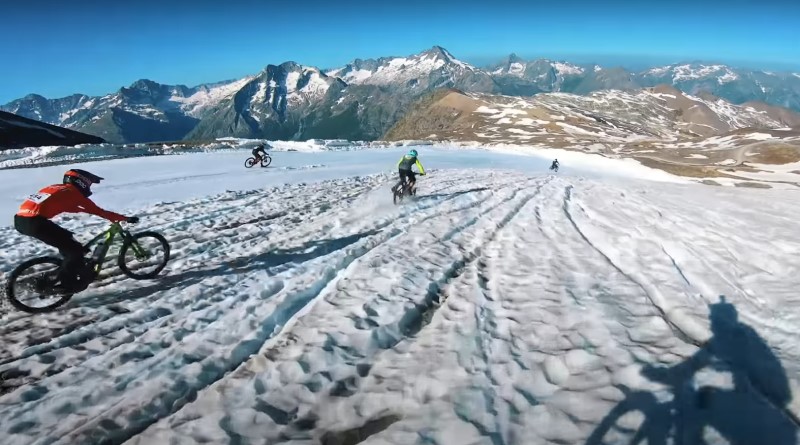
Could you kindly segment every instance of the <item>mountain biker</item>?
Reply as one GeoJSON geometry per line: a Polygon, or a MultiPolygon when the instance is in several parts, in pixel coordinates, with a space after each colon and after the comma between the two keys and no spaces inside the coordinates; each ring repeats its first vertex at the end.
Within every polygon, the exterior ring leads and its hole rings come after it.
{"type": "Polygon", "coordinates": [[[91,185],[99,183],[103,178],[81,169],[71,169],[64,173],[62,184],[51,185],[30,196],[23,202],[14,218],[15,229],[21,234],[32,237],[58,249],[64,260],[58,275],[58,287],[72,291],[82,291],[78,277],[84,269],[85,263],[84,255],[86,248],[73,238],[73,233],[54,223],[51,219],[62,213],[87,213],[99,216],[113,222],[125,221],[131,223],[138,223],[138,217],[129,217],[102,209],[88,198],[91,194],[91,185]]]}
{"type": "Polygon", "coordinates": [[[263,158],[267,154],[265,148],[268,145],[264,143],[261,143],[252,150],[252,153],[256,160],[256,162],[260,162],[263,158]]]}
{"type": "Polygon", "coordinates": [[[556,172],[559,168],[559,162],[556,158],[552,163],[550,167],[550,170],[555,170],[556,172]]]}
{"type": "Polygon", "coordinates": [[[426,175],[424,168],[418,158],[418,151],[412,148],[407,154],[402,157],[398,163],[399,174],[400,178],[400,183],[395,186],[395,191],[398,186],[404,185],[408,179],[410,191],[414,188],[416,180],[416,176],[412,169],[413,165],[417,166],[421,175],[426,175]]]}

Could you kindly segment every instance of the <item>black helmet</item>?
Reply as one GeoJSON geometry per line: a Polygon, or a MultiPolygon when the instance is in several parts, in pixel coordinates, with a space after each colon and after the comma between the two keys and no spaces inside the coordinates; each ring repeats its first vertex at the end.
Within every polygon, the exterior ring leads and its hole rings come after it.
{"type": "Polygon", "coordinates": [[[103,178],[81,169],[71,169],[64,173],[63,180],[63,184],[71,184],[77,187],[82,194],[87,197],[91,195],[91,185],[99,183],[105,178],[103,178]]]}

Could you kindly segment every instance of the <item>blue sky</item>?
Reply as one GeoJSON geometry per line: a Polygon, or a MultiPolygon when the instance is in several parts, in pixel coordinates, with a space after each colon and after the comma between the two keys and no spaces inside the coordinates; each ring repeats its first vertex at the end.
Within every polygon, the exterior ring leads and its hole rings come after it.
{"type": "Polygon", "coordinates": [[[227,0],[223,1],[141,0],[127,4],[105,0],[74,0],[70,2],[28,0],[4,4],[0,24],[8,42],[0,48],[0,104],[34,92],[52,98],[78,93],[97,95],[112,92],[143,77],[163,83],[193,85],[255,74],[266,65],[290,60],[324,68],[342,65],[353,59],[415,53],[439,44],[464,61],[481,64],[514,52],[526,58],[545,57],[572,61],[635,65],[695,60],[715,61],[756,68],[800,71],[800,1],[748,0],[604,1],[523,1],[417,0],[364,2],[320,0],[285,1],[227,0]]]}

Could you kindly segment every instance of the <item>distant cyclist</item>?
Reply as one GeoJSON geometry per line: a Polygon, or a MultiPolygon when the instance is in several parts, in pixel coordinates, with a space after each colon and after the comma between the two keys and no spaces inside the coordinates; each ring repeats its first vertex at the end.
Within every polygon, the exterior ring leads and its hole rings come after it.
{"type": "Polygon", "coordinates": [[[269,144],[261,143],[252,150],[252,153],[256,160],[256,163],[260,162],[266,155],[267,153],[265,149],[268,145],[269,144]]]}
{"type": "Polygon", "coordinates": [[[394,190],[403,185],[408,181],[409,185],[409,190],[413,190],[416,182],[416,176],[412,169],[415,164],[418,168],[421,176],[426,174],[423,166],[419,160],[417,150],[413,149],[402,157],[398,163],[399,174],[400,178],[400,183],[396,185],[394,190]]]}
{"type": "Polygon", "coordinates": [[[550,170],[558,171],[560,165],[558,160],[556,158],[552,163],[550,167],[550,170]]]}
{"type": "Polygon", "coordinates": [[[88,198],[91,194],[91,185],[99,183],[103,178],[81,169],[71,169],[64,173],[62,184],[51,185],[30,196],[23,202],[14,218],[15,228],[19,233],[32,237],[58,249],[64,259],[58,278],[58,288],[70,291],[81,291],[78,275],[84,270],[84,246],[74,239],[72,233],[51,221],[51,219],[62,213],[87,213],[101,217],[113,222],[125,221],[131,223],[139,222],[137,217],[129,217],[102,209],[88,198]]]}

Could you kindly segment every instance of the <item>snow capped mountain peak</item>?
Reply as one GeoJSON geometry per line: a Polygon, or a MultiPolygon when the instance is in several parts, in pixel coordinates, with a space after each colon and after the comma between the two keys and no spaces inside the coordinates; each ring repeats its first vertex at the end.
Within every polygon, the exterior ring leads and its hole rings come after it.
{"type": "Polygon", "coordinates": [[[191,94],[186,94],[181,90],[176,90],[169,100],[172,102],[178,103],[181,109],[191,116],[198,116],[205,110],[218,104],[224,100],[231,97],[248,83],[254,76],[250,76],[242,79],[210,84],[201,85],[191,90],[191,94]]]}
{"type": "Polygon", "coordinates": [[[399,84],[404,84],[415,81],[435,71],[443,70],[448,71],[452,70],[461,72],[470,71],[479,71],[474,67],[456,58],[448,51],[440,46],[435,46],[420,53],[404,57],[388,57],[377,60],[370,59],[366,60],[357,59],[344,67],[327,71],[327,75],[339,77],[348,84],[382,85],[399,84]]]}
{"type": "Polygon", "coordinates": [[[551,64],[561,76],[574,75],[579,75],[584,73],[584,69],[576,65],[571,64],[566,62],[555,62],[551,64]]]}
{"type": "Polygon", "coordinates": [[[655,76],[662,76],[668,73],[673,67],[673,66],[669,65],[671,66],[665,66],[652,68],[644,72],[644,74],[655,76]]]}
{"type": "Polygon", "coordinates": [[[240,89],[248,106],[246,113],[258,123],[271,116],[277,116],[278,120],[282,122],[286,120],[288,110],[321,100],[333,84],[341,81],[337,78],[329,76],[316,67],[303,66],[294,62],[285,62],[279,65],[269,65],[256,76],[244,83],[240,89]]]}
{"type": "Polygon", "coordinates": [[[673,76],[673,81],[678,81],[688,79],[696,79],[708,76],[712,74],[716,74],[725,69],[724,65],[712,65],[690,64],[683,64],[673,68],[674,73],[673,76]]]}
{"type": "Polygon", "coordinates": [[[423,52],[419,55],[425,55],[444,58],[446,60],[454,60],[455,58],[444,48],[440,46],[436,45],[431,48],[423,52]]]}
{"type": "Polygon", "coordinates": [[[714,79],[721,85],[738,79],[739,75],[732,69],[726,65],[718,64],[705,64],[697,62],[688,63],[674,64],[660,67],[652,68],[643,72],[642,75],[663,78],[665,77],[670,78],[673,84],[703,79],[714,79]]]}
{"type": "Polygon", "coordinates": [[[585,70],[576,65],[561,61],[552,61],[548,59],[539,59],[527,61],[512,53],[507,59],[492,70],[492,74],[531,78],[549,78],[554,79],[557,77],[575,76],[582,75],[585,70]]]}

